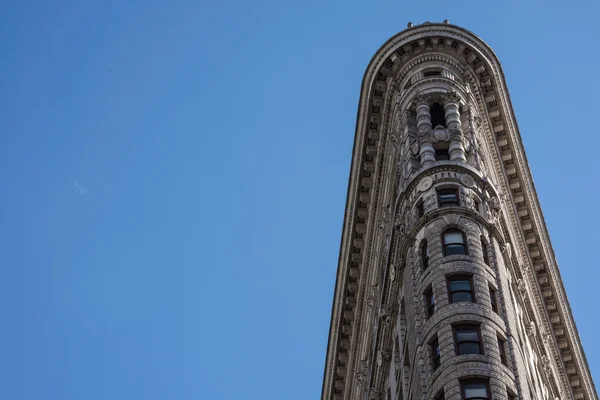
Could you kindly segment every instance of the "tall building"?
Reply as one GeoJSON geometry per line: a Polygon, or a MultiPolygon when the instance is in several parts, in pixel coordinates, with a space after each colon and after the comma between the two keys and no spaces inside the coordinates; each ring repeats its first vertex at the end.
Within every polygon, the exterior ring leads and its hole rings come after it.
{"type": "Polygon", "coordinates": [[[410,26],[386,42],[373,57],[363,77],[330,330],[322,395],[325,400],[405,400],[514,399],[537,400],[598,399],[563,286],[528,164],[500,63],[491,49],[478,36],[446,22],[410,26]]]}

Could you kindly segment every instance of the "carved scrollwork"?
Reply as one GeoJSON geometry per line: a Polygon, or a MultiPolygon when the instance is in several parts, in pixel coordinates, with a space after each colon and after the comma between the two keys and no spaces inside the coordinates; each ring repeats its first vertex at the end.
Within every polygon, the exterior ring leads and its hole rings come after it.
{"type": "Polygon", "coordinates": [[[463,138],[462,130],[458,126],[456,127],[452,127],[448,129],[448,130],[450,141],[462,142],[463,138]]]}
{"type": "Polygon", "coordinates": [[[369,400],[379,400],[379,391],[375,388],[371,387],[369,393],[369,400]]]}
{"type": "Polygon", "coordinates": [[[417,94],[419,95],[414,96],[413,100],[415,105],[417,106],[420,104],[432,105],[431,96],[428,94],[417,94]]]}
{"type": "Polygon", "coordinates": [[[433,144],[435,140],[432,129],[430,127],[426,126],[422,126],[419,128],[418,135],[420,147],[426,144],[433,144]]]}
{"type": "Polygon", "coordinates": [[[517,287],[519,291],[523,294],[525,294],[527,290],[526,282],[522,278],[518,278],[520,279],[517,279],[517,287]]]}
{"type": "Polygon", "coordinates": [[[526,329],[526,334],[531,337],[535,336],[537,331],[535,322],[534,321],[530,321],[529,325],[526,329]]]}
{"type": "Polygon", "coordinates": [[[500,201],[497,197],[493,196],[485,202],[486,207],[487,211],[487,218],[490,223],[495,224],[499,222],[501,214],[501,205],[500,201]]]}
{"type": "Polygon", "coordinates": [[[388,325],[390,323],[391,315],[391,310],[389,306],[385,304],[381,304],[379,315],[384,325],[388,325]]]}
{"type": "Polygon", "coordinates": [[[542,366],[544,371],[547,376],[551,376],[552,372],[552,369],[550,360],[547,355],[543,355],[542,358],[542,366]]]}

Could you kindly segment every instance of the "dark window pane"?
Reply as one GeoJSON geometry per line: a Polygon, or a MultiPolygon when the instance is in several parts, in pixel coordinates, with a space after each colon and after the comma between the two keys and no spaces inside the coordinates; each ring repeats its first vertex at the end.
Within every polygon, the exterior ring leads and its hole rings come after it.
{"type": "Polygon", "coordinates": [[[461,290],[466,291],[470,291],[471,289],[471,284],[470,280],[466,279],[460,280],[455,279],[450,281],[450,287],[451,291],[459,291],[461,290]]]}
{"type": "Polygon", "coordinates": [[[488,395],[487,386],[485,382],[471,382],[463,384],[463,390],[465,395],[465,399],[488,399],[488,395]]]}
{"type": "Polygon", "coordinates": [[[437,161],[450,160],[450,158],[449,151],[446,149],[436,149],[435,154],[436,152],[435,156],[437,161]]]}
{"type": "Polygon", "coordinates": [[[430,110],[432,126],[434,128],[439,125],[446,127],[445,112],[444,108],[441,104],[436,102],[431,106],[430,110]]]}
{"type": "Polygon", "coordinates": [[[458,195],[458,191],[455,189],[442,189],[438,191],[438,201],[440,207],[459,205],[458,195]]]}
{"type": "Polygon", "coordinates": [[[469,341],[478,341],[478,330],[470,328],[468,329],[460,328],[462,329],[457,330],[456,334],[457,340],[458,342],[469,341]]]}
{"type": "Polygon", "coordinates": [[[464,245],[462,244],[449,244],[445,246],[445,254],[446,256],[453,255],[462,255],[466,254],[466,250],[464,245]]]}
{"type": "Polygon", "coordinates": [[[466,342],[464,343],[460,343],[458,346],[458,350],[459,355],[472,354],[480,354],[480,350],[479,343],[466,342]]]}
{"type": "Polygon", "coordinates": [[[453,293],[452,294],[452,303],[461,302],[473,302],[473,300],[471,292],[455,292],[453,293]]]}
{"type": "Polygon", "coordinates": [[[449,230],[451,231],[446,231],[444,235],[444,240],[446,245],[455,244],[464,244],[464,237],[462,232],[457,230],[449,230]]]}

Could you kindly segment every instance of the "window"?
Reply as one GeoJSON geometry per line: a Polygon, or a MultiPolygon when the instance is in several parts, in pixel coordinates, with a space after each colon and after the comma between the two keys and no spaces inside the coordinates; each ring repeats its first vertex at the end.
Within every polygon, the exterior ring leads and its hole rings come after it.
{"type": "Polygon", "coordinates": [[[423,74],[424,77],[441,76],[441,70],[438,69],[434,70],[424,71],[423,74]]]}
{"type": "Polygon", "coordinates": [[[457,255],[467,255],[467,250],[465,236],[463,232],[457,229],[450,229],[445,231],[443,235],[443,252],[444,256],[457,255]]]}
{"type": "Polygon", "coordinates": [[[428,245],[426,240],[423,240],[421,246],[421,254],[423,266],[423,269],[427,269],[429,261],[429,256],[428,245]]]}
{"type": "Polygon", "coordinates": [[[461,387],[463,394],[463,399],[468,400],[490,400],[487,381],[479,380],[481,381],[465,381],[461,382],[461,387]]]}
{"type": "Polygon", "coordinates": [[[516,395],[511,392],[511,391],[507,389],[507,396],[508,400],[516,400],[516,395]]]}
{"type": "Polygon", "coordinates": [[[434,128],[440,125],[445,128],[446,126],[445,111],[442,105],[441,104],[436,102],[432,105],[430,109],[432,126],[434,128]]]}
{"type": "Polygon", "coordinates": [[[450,150],[442,148],[440,149],[436,149],[435,151],[435,155],[436,161],[441,161],[450,160],[450,156],[449,151],[450,150]]]}
{"type": "Polygon", "coordinates": [[[439,207],[460,206],[458,192],[457,188],[448,188],[446,189],[441,189],[437,191],[438,199],[438,203],[439,207]]]}
{"type": "Polygon", "coordinates": [[[420,200],[417,204],[416,206],[417,210],[418,218],[422,218],[424,215],[425,214],[424,209],[424,204],[423,200],[420,200]]]}
{"type": "Polygon", "coordinates": [[[480,238],[481,242],[481,246],[483,255],[483,260],[486,265],[490,265],[489,264],[488,247],[486,242],[484,238],[482,237],[480,238]]]}
{"type": "Polygon", "coordinates": [[[491,303],[491,307],[494,312],[498,313],[497,296],[497,292],[494,288],[490,286],[489,289],[490,299],[491,303]]]}
{"type": "Polygon", "coordinates": [[[499,336],[498,337],[498,344],[500,355],[500,359],[502,363],[506,366],[508,366],[508,357],[507,350],[506,341],[499,336]]]}
{"type": "Polygon", "coordinates": [[[432,290],[431,285],[425,292],[425,299],[428,316],[429,317],[431,317],[435,311],[435,297],[432,290]]]}
{"type": "Polygon", "coordinates": [[[445,400],[445,397],[444,392],[442,392],[438,394],[435,398],[435,400],[445,400]]]}
{"type": "Polygon", "coordinates": [[[456,277],[452,277],[448,279],[449,303],[466,302],[474,302],[472,279],[470,276],[460,276],[456,277]]]}
{"type": "Polygon", "coordinates": [[[441,354],[439,344],[437,337],[430,343],[432,356],[433,371],[437,370],[441,364],[441,354]]]}
{"type": "Polygon", "coordinates": [[[456,343],[457,355],[476,354],[483,354],[482,350],[480,338],[480,333],[479,326],[471,325],[467,325],[465,326],[459,326],[455,328],[455,337],[456,343]]]}

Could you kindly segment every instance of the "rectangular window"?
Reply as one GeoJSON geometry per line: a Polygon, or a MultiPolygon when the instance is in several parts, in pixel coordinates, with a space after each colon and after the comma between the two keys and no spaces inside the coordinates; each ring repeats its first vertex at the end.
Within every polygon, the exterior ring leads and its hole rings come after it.
{"type": "Polygon", "coordinates": [[[483,257],[483,260],[486,265],[489,265],[489,261],[488,248],[487,244],[484,238],[482,236],[481,241],[481,245],[483,257]]]}
{"type": "Polygon", "coordinates": [[[438,199],[438,203],[439,207],[459,206],[459,199],[458,190],[455,188],[448,188],[444,189],[437,190],[438,199]]]}
{"type": "Polygon", "coordinates": [[[488,382],[481,380],[475,380],[471,381],[461,381],[461,387],[463,394],[463,399],[468,400],[486,400],[490,399],[489,395],[488,382]]]}
{"type": "Polygon", "coordinates": [[[429,256],[428,245],[426,240],[423,240],[421,244],[421,255],[423,267],[424,270],[427,269],[429,261],[429,256]]]}
{"type": "Polygon", "coordinates": [[[450,160],[449,150],[447,149],[436,149],[435,152],[436,161],[443,161],[450,160]]]}
{"type": "Polygon", "coordinates": [[[507,350],[506,341],[500,337],[498,335],[498,344],[501,362],[506,366],[508,366],[508,362],[507,361],[508,357],[507,350]]]}
{"type": "Polygon", "coordinates": [[[498,313],[497,296],[497,292],[494,288],[490,286],[489,288],[489,292],[491,304],[491,307],[494,312],[498,313]]]}
{"type": "Polygon", "coordinates": [[[473,325],[468,325],[464,326],[459,326],[454,329],[456,343],[457,355],[474,354],[483,354],[482,349],[480,337],[480,330],[479,326],[473,325]]]}
{"type": "Polygon", "coordinates": [[[432,290],[431,285],[425,292],[425,299],[428,317],[430,317],[434,314],[435,310],[435,297],[432,290]]]}
{"type": "Polygon", "coordinates": [[[474,302],[473,288],[472,282],[472,278],[468,276],[457,276],[455,277],[450,277],[448,281],[449,303],[463,302],[474,302]]]}
{"type": "Polygon", "coordinates": [[[424,215],[425,214],[424,209],[424,204],[423,200],[419,201],[416,206],[417,210],[418,218],[422,218],[424,215]]]}
{"type": "Polygon", "coordinates": [[[439,344],[437,337],[431,342],[432,363],[434,372],[438,368],[440,367],[441,363],[441,354],[439,344]]]}

